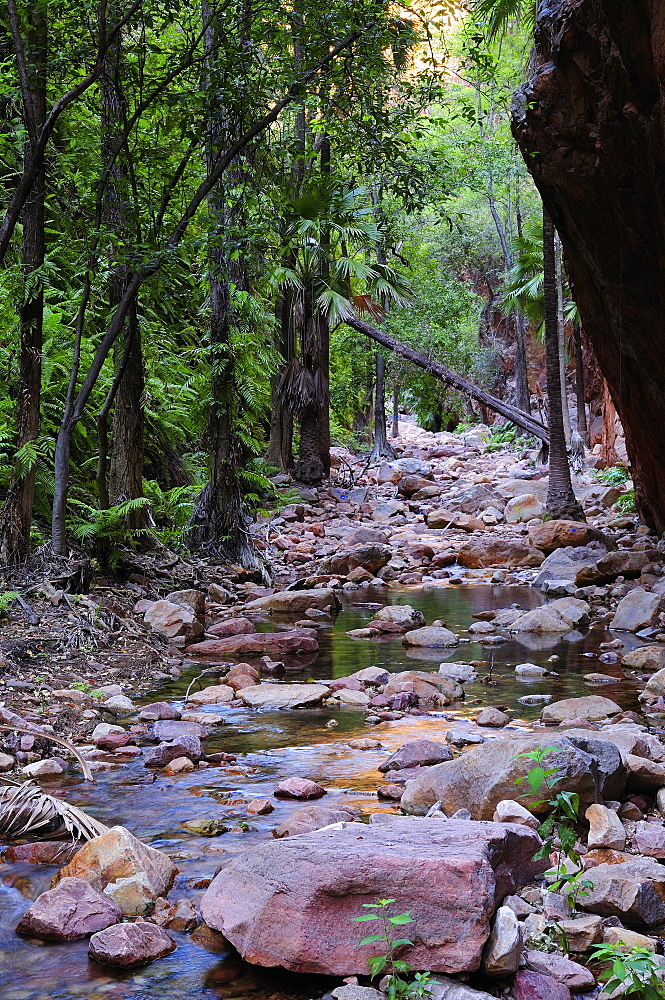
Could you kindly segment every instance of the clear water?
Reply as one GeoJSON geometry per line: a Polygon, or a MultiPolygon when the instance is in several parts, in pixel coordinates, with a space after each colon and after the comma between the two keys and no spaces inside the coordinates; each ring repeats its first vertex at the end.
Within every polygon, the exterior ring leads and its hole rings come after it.
{"type": "MultiPolygon", "coordinates": [[[[344,633],[369,621],[374,611],[353,602],[408,603],[422,610],[428,623],[438,618],[455,631],[469,628],[474,612],[518,604],[526,610],[541,603],[541,596],[531,588],[482,585],[382,592],[358,591],[351,596],[333,625],[320,629],[320,650],[286,678],[295,681],[340,677],[374,664],[395,672],[406,669],[436,671],[441,660],[482,661],[478,681],[465,685],[466,699],[441,712],[367,726],[362,711],[326,709],[256,713],[248,710],[211,707],[228,721],[214,729],[205,749],[238,753],[237,764],[168,777],[159,774],[153,784],[141,784],[146,772],[140,760],[97,775],[93,784],[73,776],[53,781],[47,786],[110,825],[123,824],[138,837],[167,852],[180,869],[171,897],[199,900],[202,892],[191,884],[214,873],[232,855],[265,838],[302,803],[278,800],[273,814],[247,819],[245,806],[252,798],[270,796],[279,781],[294,775],[316,779],[328,789],[326,805],[351,805],[364,814],[393,807],[378,802],[374,792],[381,778],[376,768],[385,755],[407,740],[424,736],[443,739],[447,729],[473,717],[484,704],[500,705],[513,710],[513,729],[531,724],[538,716],[541,706],[524,706],[517,700],[525,694],[550,694],[554,700],[598,691],[627,708],[637,707],[635,685],[623,678],[619,665],[598,663],[599,645],[616,635],[597,629],[562,636],[522,636],[494,648],[470,641],[450,651],[405,650],[399,637],[368,641],[353,640],[344,633]],[[223,817],[230,831],[216,839],[193,836],[182,824],[187,820],[223,817]],[[558,673],[538,681],[517,681],[513,667],[528,660],[558,673]],[[351,738],[369,735],[382,741],[380,751],[354,751],[345,744],[351,738]],[[615,675],[618,682],[590,689],[582,675],[594,671],[615,675]]],[[[323,980],[249,967],[233,952],[213,954],[186,935],[175,935],[179,947],[172,955],[144,969],[114,974],[87,960],[87,942],[47,946],[17,938],[13,928],[32,900],[49,885],[53,867],[0,864],[0,1000],[158,1000],[205,1000],[247,998],[283,1000],[318,996],[330,985],[323,980]]],[[[177,682],[154,690],[148,700],[164,699],[181,706],[186,689],[201,670],[199,663],[186,670],[177,682]]],[[[640,642],[622,634],[627,649],[640,642]]]]}

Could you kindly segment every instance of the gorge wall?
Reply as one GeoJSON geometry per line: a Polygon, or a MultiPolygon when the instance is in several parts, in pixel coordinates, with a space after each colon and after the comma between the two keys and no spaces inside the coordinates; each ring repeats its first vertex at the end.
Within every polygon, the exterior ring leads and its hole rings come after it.
{"type": "Polygon", "coordinates": [[[626,433],[626,444],[636,478],[638,508],[647,523],[665,532],[665,192],[665,5],[657,0],[541,0],[536,33],[537,58],[531,78],[515,96],[512,129],[538,189],[562,239],[567,265],[585,330],[592,343],[626,433]]]}

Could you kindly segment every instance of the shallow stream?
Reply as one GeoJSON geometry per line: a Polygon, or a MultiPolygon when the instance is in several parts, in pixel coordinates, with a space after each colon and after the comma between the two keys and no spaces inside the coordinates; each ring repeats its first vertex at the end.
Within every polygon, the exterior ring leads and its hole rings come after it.
{"type": "MultiPolygon", "coordinates": [[[[361,591],[351,594],[334,624],[320,629],[320,651],[301,671],[287,674],[287,681],[341,677],[373,664],[395,672],[406,669],[437,670],[441,660],[483,661],[477,681],[465,685],[466,700],[439,712],[368,726],[363,711],[325,709],[259,713],[211,705],[210,710],[225,715],[228,724],[216,727],[206,743],[206,750],[238,753],[238,763],[169,777],[158,772],[155,782],[146,784],[146,770],[140,760],[96,775],[95,783],[84,783],[77,774],[43,786],[84,808],[108,825],[122,824],[138,837],[168,853],[180,870],[170,897],[199,899],[203,891],[193,883],[210,877],[233,854],[271,836],[271,831],[304,803],[278,800],[272,815],[247,818],[246,805],[253,798],[271,796],[277,782],[293,775],[317,780],[328,789],[325,805],[352,805],[364,814],[394,807],[378,801],[374,792],[382,776],[375,770],[383,758],[407,740],[424,736],[443,740],[447,729],[473,718],[484,704],[498,705],[512,710],[514,731],[533,723],[541,708],[518,702],[525,694],[549,694],[552,700],[599,692],[629,709],[637,706],[635,684],[623,677],[619,664],[599,663],[600,644],[618,636],[600,629],[552,636],[521,636],[496,647],[468,641],[452,650],[405,650],[399,637],[368,641],[353,640],[344,633],[367,623],[380,603],[408,603],[422,611],[428,623],[439,618],[456,633],[469,627],[474,613],[516,604],[527,610],[543,602],[539,593],[528,587],[475,585],[381,592],[361,591]],[[210,817],[227,819],[230,831],[216,839],[193,836],[181,823],[210,817]],[[557,673],[536,681],[517,681],[513,666],[527,660],[557,673]],[[354,751],[345,744],[350,738],[372,736],[382,742],[381,750],[354,751]],[[590,688],[582,676],[594,671],[616,676],[617,683],[590,688]]],[[[248,967],[234,952],[212,953],[186,935],[176,934],[178,948],[172,955],[138,971],[112,974],[87,960],[87,942],[49,946],[17,938],[12,929],[32,900],[49,885],[54,867],[0,863],[0,1000],[186,1000],[297,999],[320,995],[328,984],[320,980],[248,967]]],[[[168,700],[181,708],[186,690],[202,668],[198,664],[185,671],[177,682],[154,690],[148,700],[168,700]]],[[[626,651],[641,642],[620,633],[626,651]]]]}

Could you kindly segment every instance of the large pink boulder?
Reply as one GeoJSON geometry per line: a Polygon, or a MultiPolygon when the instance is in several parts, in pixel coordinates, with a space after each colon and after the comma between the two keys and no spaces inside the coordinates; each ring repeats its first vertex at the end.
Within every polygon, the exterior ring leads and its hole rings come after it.
{"type": "Polygon", "coordinates": [[[23,916],[17,925],[16,932],[21,935],[52,941],[68,941],[80,939],[118,923],[122,918],[122,910],[113,901],[96,890],[86,881],[78,878],[66,877],[59,882],[56,887],[41,894],[23,916]]]}
{"type": "Polygon", "coordinates": [[[217,639],[206,640],[188,647],[186,651],[187,655],[216,655],[225,656],[230,655],[259,656],[263,654],[278,654],[283,655],[315,652],[319,648],[314,629],[299,629],[285,632],[243,634],[217,639]]]}
{"type": "Polygon", "coordinates": [[[362,906],[388,894],[396,899],[395,912],[411,909],[414,922],[407,931],[415,946],[400,949],[400,956],[416,968],[440,972],[475,971],[479,966],[492,915],[504,896],[530,881],[544,864],[532,860],[540,845],[540,837],[530,828],[509,824],[391,817],[390,821],[368,825],[354,823],[261,844],[233,859],[215,878],[202,899],[201,912],[206,924],[223,933],[247,962],[267,967],[280,967],[299,972],[342,976],[368,973],[368,958],[379,951],[357,942],[373,928],[353,922],[352,918],[367,912],[362,906]]]}

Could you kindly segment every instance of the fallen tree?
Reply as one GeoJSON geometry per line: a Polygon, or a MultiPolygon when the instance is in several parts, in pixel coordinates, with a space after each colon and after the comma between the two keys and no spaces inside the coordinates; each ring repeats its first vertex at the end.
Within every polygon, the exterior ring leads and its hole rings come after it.
{"type": "Polygon", "coordinates": [[[464,377],[452,371],[438,361],[431,360],[409,346],[395,339],[383,331],[355,317],[345,319],[346,324],[395,353],[400,355],[429,374],[503,416],[528,433],[549,445],[549,430],[536,419],[507,402],[485,391],[464,377]]]}

